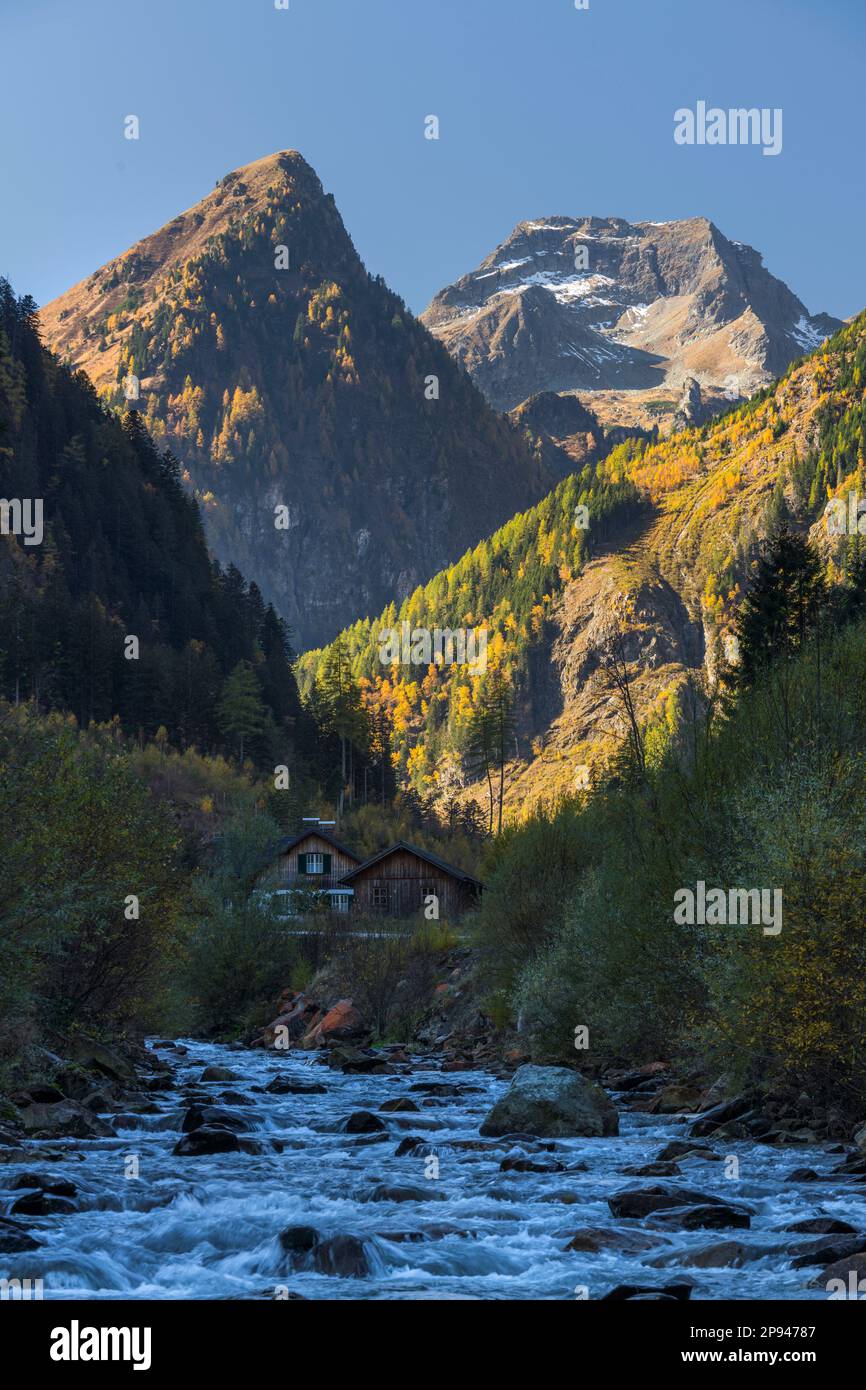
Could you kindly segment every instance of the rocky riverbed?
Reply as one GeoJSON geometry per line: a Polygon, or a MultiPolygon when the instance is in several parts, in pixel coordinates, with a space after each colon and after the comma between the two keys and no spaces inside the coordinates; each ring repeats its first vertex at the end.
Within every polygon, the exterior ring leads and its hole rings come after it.
{"type": "Polygon", "coordinates": [[[0,1276],[43,1280],[44,1298],[570,1299],[636,1295],[704,1299],[827,1299],[828,1281],[844,1268],[866,1273],[866,1156],[847,1143],[775,1145],[723,1136],[716,1121],[627,1109],[629,1091],[613,1095],[618,1114],[584,1137],[541,1137],[505,1131],[490,1112],[509,1115],[509,1079],[480,1070],[443,1071],[440,1058],[409,1056],[400,1049],[275,1052],[185,1041],[153,1043],[136,1067],[137,1079],[71,1105],[82,1110],[46,1132],[57,1096],[32,1099],[31,1138],[9,1128],[0,1141],[0,1276]]]}

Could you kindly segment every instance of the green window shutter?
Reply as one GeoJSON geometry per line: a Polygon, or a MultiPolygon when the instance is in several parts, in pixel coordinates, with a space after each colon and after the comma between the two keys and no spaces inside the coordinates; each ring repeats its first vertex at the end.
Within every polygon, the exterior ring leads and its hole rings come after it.
{"type": "Polygon", "coordinates": [[[307,870],[307,857],[306,853],[298,853],[298,872],[301,874],[306,874],[307,870]]]}
{"type": "Polygon", "coordinates": [[[327,875],[331,873],[332,858],[332,854],[323,854],[323,873],[327,875]]]}

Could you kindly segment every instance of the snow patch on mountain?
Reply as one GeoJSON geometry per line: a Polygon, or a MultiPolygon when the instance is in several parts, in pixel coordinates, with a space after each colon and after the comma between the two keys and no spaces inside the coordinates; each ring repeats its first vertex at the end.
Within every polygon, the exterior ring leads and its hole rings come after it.
{"type": "Polygon", "coordinates": [[[801,316],[789,335],[805,350],[811,351],[820,346],[824,339],[826,334],[815,327],[805,316],[801,316]]]}

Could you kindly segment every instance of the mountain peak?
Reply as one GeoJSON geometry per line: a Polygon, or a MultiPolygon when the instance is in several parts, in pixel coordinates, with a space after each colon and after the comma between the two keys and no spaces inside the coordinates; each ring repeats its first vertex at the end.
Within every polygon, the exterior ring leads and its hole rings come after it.
{"type": "Polygon", "coordinates": [[[648,426],[661,407],[672,409],[687,378],[716,393],[716,397],[749,395],[840,325],[826,315],[811,316],[800,300],[765,268],[759,251],[730,239],[705,215],[664,222],[631,222],[618,217],[556,215],[522,222],[478,267],[437,294],[421,318],[470,373],[495,407],[508,411],[540,391],[593,391],[595,410],[601,393],[644,398],[648,426]]]}
{"type": "Polygon", "coordinates": [[[273,204],[297,210],[300,206],[315,214],[319,209],[332,221],[334,234],[348,237],[331,199],[326,196],[316,172],[297,150],[280,150],[227,173],[196,203],[41,309],[40,320],[46,338],[58,354],[85,368],[99,391],[113,388],[125,330],[107,334],[103,327],[113,318],[125,316],[129,332],[139,304],[159,300],[165,280],[183,272],[183,266],[204,256],[220,238],[240,235],[243,227],[273,204]]]}
{"type": "MultiPolygon", "coordinates": [[[[247,184],[247,192],[253,199],[265,197],[275,178],[283,178],[289,182],[298,182],[312,191],[317,191],[324,196],[321,183],[315,170],[298,150],[291,149],[277,151],[234,169],[217,181],[214,192],[235,186],[239,183],[247,184]]],[[[209,201],[213,196],[213,192],[201,200],[197,207],[209,201]]]]}
{"type": "Polygon", "coordinates": [[[219,561],[233,563],[275,603],[302,645],[327,638],[351,617],[409,589],[480,539],[493,515],[500,521],[544,494],[565,465],[537,457],[523,435],[494,413],[440,345],[381,281],[367,274],[333,201],[308,163],[295,151],[280,151],[229,172],[200,201],[46,307],[40,320],[52,349],[87,372],[107,403],[120,409],[129,390],[155,439],[171,446],[202,503],[207,536],[219,561]]]}

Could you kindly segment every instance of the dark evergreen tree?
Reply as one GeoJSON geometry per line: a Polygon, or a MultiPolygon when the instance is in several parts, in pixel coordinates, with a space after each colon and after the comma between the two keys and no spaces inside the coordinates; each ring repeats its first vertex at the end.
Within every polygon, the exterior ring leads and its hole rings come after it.
{"type": "Polygon", "coordinates": [[[790,531],[784,525],[765,542],[753,582],[743,602],[738,619],[737,632],[739,644],[739,680],[744,687],[753,684],[759,672],[777,659],[789,655],[819,628],[822,610],[826,602],[826,591],[819,558],[807,539],[790,531]]]}
{"type": "Polygon", "coordinates": [[[250,664],[242,661],[232,670],[223,687],[217,709],[217,719],[222,732],[228,739],[237,740],[239,761],[243,764],[245,743],[263,731],[266,720],[266,713],[258,681],[250,664]]]}

